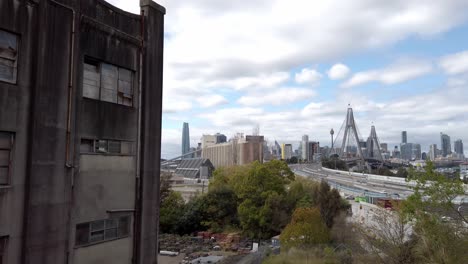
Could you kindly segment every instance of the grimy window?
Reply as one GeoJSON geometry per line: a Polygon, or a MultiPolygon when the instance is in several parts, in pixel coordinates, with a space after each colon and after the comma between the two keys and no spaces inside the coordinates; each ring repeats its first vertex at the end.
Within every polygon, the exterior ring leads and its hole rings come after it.
{"type": "Polygon", "coordinates": [[[77,246],[86,245],[111,240],[128,236],[130,231],[130,216],[121,216],[121,217],[102,220],[78,224],[76,227],[76,231],[75,238],[77,246]]]}
{"type": "Polygon", "coordinates": [[[0,131],[0,185],[9,185],[10,177],[9,178],[10,173],[11,161],[11,153],[13,145],[13,140],[14,138],[13,133],[5,132],[0,131]]]}
{"type": "Polygon", "coordinates": [[[127,141],[118,140],[96,139],[89,139],[81,138],[80,151],[82,153],[101,153],[114,154],[133,155],[133,142],[127,141]]]}
{"type": "Polygon", "coordinates": [[[134,73],[130,70],[90,59],[85,59],[83,77],[83,97],[129,106],[133,106],[133,83],[134,73]]]}
{"type": "Polygon", "coordinates": [[[0,31],[0,81],[12,83],[16,83],[17,77],[17,59],[18,57],[17,36],[11,33],[1,30],[0,31]]]}
{"type": "Polygon", "coordinates": [[[6,253],[7,247],[8,237],[4,236],[0,236],[0,264],[7,263],[4,260],[5,255],[6,257],[6,253]]]}

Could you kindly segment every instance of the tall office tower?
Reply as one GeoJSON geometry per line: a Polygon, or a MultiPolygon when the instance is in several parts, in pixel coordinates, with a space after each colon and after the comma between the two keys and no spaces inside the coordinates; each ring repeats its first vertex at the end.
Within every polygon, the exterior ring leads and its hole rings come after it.
{"type": "Polygon", "coordinates": [[[421,145],[419,144],[411,144],[413,145],[412,152],[412,159],[416,160],[420,160],[422,156],[421,149],[421,145]]]}
{"type": "Polygon", "coordinates": [[[307,146],[308,157],[307,159],[312,162],[313,160],[313,162],[317,161],[318,157],[321,156],[320,151],[320,146],[319,142],[318,142],[313,141],[308,143],[308,148],[307,146]]]}
{"type": "Polygon", "coordinates": [[[157,262],[158,252],[159,183],[160,165],[163,75],[164,8],[150,0],[140,0],[140,14],[128,13],[102,0],[62,0],[52,1],[0,0],[0,264],[125,263],[142,264],[157,262]]]}
{"type": "Polygon", "coordinates": [[[440,134],[441,138],[441,147],[442,155],[443,157],[447,157],[447,155],[451,154],[451,143],[450,138],[448,135],[441,132],[440,134]]]}
{"type": "Polygon", "coordinates": [[[437,156],[437,145],[435,144],[431,144],[430,147],[429,151],[428,156],[430,160],[434,161],[437,156]]]}
{"type": "Polygon", "coordinates": [[[401,143],[406,144],[407,142],[407,131],[402,131],[401,134],[401,143]]]}
{"type": "Polygon", "coordinates": [[[406,160],[411,160],[413,157],[413,144],[411,143],[402,143],[400,146],[400,155],[401,159],[406,160]]]}
{"type": "Polygon", "coordinates": [[[463,143],[461,139],[459,139],[454,142],[454,152],[460,155],[463,155],[464,153],[463,147],[463,143]]]}
{"type": "Polygon", "coordinates": [[[302,136],[301,147],[301,156],[302,160],[307,161],[308,159],[308,139],[309,141],[308,135],[304,135],[302,136]]]}
{"type": "Polygon", "coordinates": [[[289,159],[293,156],[293,152],[292,145],[290,144],[283,144],[285,143],[281,144],[282,150],[282,156],[281,156],[283,160],[289,159]]]}
{"type": "Polygon", "coordinates": [[[190,145],[189,128],[189,124],[185,122],[183,123],[182,140],[182,152],[181,150],[182,156],[190,151],[190,145]]]}
{"type": "Polygon", "coordinates": [[[276,155],[276,158],[281,159],[282,157],[282,147],[275,139],[274,149],[274,153],[272,154],[276,155]]]}

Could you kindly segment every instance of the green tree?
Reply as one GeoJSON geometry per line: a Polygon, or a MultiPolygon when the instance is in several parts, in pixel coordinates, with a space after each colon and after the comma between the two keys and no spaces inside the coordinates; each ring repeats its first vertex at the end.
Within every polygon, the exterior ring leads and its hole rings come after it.
{"type": "Polygon", "coordinates": [[[160,211],[159,219],[160,225],[160,229],[162,233],[174,233],[177,231],[179,218],[182,214],[184,210],[184,205],[185,207],[184,201],[180,193],[173,191],[169,191],[167,196],[161,204],[160,211]]]}
{"type": "Polygon", "coordinates": [[[320,213],[324,222],[328,228],[332,228],[334,222],[334,218],[343,210],[347,209],[350,206],[346,203],[344,203],[339,193],[336,189],[331,189],[327,182],[322,180],[319,187],[316,200],[318,204],[319,210],[320,208],[320,213]]]}
{"type": "Polygon", "coordinates": [[[206,226],[202,224],[206,219],[205,210],[205,196],[196,196],[189,201],[184,207],[184,209],[179,218],[177,222],[177,231],[180,235],[193,233],[193,232],[206,230],[206,226]]]}
{"type": "Polygon", "coordinates": [[[221,186],[211,186],[208,193],[203,197],[204,204],[203,209],[204,210],[203,215],[206,216],[202,224],[212,230],[212,231],[219,232],[225,227],[238,225],[237,208],[237,197],[232,189],[226,185],[221,186]]]}
{"type": "Polygon", "coordinates": [[[403,211],[414,223],[414,231],[419,240],[415,246],[422,263],[462,263],[468,259],[468,254],[466,250],[468,247],[467,218],[459,209],[458,205],[454,203],[455,198],[464,196],[465,194],[463,183],[457,179],[449,179],[443,175],[436,172],[432,163],[428,162],[424,171],[418,171],[410,169],[408,179],[413,186],[414,193],[403,203],[403,211]]]}
{"type": "Polygon", "coordinates": [[[286,227],[280,235],[280,240],[282,245],[285,249],[296,248],[306,248],[315,245],[328,243],[330,240],[330,235],[329,230],[323,221],[318,208],[299,208],[295,210],[290,223],[286,227]]]}

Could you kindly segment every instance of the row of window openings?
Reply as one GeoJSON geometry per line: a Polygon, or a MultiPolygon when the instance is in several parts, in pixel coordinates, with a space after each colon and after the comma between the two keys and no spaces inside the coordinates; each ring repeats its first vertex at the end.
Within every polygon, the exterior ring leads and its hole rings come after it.
{"type": "Polygon", "coordinates": [[[80,150],[81,153],[101,153],[116,154],[131,155],[134,153],[133,148],[133,142],[127,141],[114,140],[98,139],[81,139],[80,150]]]}
{"type": "MultiPolygon", "coordinates": [[[[120,104],[128,106],[133,106],[133,88],[134,72],[124,68],[86,58],[84,63],[83,78],[83,97],[120,104]]],[[[0,81],[11,83],[17,83],[18,43],[18,36],[6,31],[0,30],[0,81]]]]}
{"type": "Polygon", "coordinates": [[[14,134],[9,132],[1,132],[0,130],[0,185],[8,185],[9,183],[9,178],[11,163],[11,155],[13,146],[14,138],[14,134]]]}
{"type": "Polygon", "coordinates": [[[5,263],[2,261],[4,261],[3,259],[6,254],[8,238],[7,236],[0,236],[0,264],[5,263]]]}
{"type": "Polygon", "coordinates": [[[115,103],[128,106],[133,106],[133,86],[134,72],[124,68],[86,58],[84,63],[83,78],[83,97],[104,101],[115,103]]]}
{"type": "Polygon", "coordinates": [[[16,83],[17,77],[18,40],[18,36],[14,34],[1,30],[0,31],[0,81],[11,83],[16,83]]]}
{"type": "Polygon", "coordinates": [[[130,216],[121,216],[121,217],[95,221],[91,222],[81,223],[76,225],[76,229],[75,242],[77,246],[86,245],[106,241],[124,237],[128,236],[130,231],[130,216]]]}

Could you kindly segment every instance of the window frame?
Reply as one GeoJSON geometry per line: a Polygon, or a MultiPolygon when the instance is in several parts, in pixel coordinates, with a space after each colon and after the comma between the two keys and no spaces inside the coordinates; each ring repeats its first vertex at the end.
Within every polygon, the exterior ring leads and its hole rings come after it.
{"type": "MultiPolygon", "coordinates": [[[[16,32],[11,31],[0,27],[0,31],[2,31],[8,34],[14,35],[16,38],[16,54],[14,62],[14,67],[13,65],[14,70],[13,74],[14,80],[10,81],[11,80],[0,79],[0,83],[4,83],[12,85],[17,85],[18,82],[19,66],[20,51],[19,52],[21,41],[21,35],[16,32]]],[[[12,59],[1,57],[2,58],[6,60],[10,60],[12,59]]]]}
{"type": "Polygon", "coordinates": [[[82,97],[84,98],[106,102],[120,105],[132,108],[135,106],[135,80],[136,72],[131,69],[110,63],[99,60],[85,55],[83,62],[82,81],[82,89],[83,87],[82,97]],[[99,75],[98,92],[98,98],[88,97],[84,95],[84,79],[86,64],[88,64],[96,67],[99,75]],[[103,89],[111,90],[103,87],[103,64],[115,67],[117,72],[116,79],[116,86],[113,90],[112,98],[115,96],[115,102],[108,100],[103,100],[103,89]],[[120,87],[121,83],[125,82],[130,84],[130,93],[123,92],[124,88],[120,87]],[[124,72],[126,71],[130,73],[129,77],[130,81],[121,78],[121,71],[124,72]],[[130,104],[125,104],[126,100],[130,102],[130,104]]]}
{"type": "Polygon", "coordinates": [[[5,263],[4,260],[4,259],[7,255],[8,248],[8,244],[9,236],[0,236],[0,264],[5,263]]]}
{"type": "MultiPolygon", "coordinates": [[[[75,247],[84,247],[106,242],[124,238],[131,236],[131,215],[122,215],[124,216],[114,217],[87,222],[77,224],[75,227],[75,247]],[[87,239],[86,242],[81,242],[77,236],[78,234],[78,226],[84,229],[87,229],[87,239]],[[102,238],[100,239],[92,240],[92,237],[97,233],[102,233],[102,238]],[[93,229],[93,224],[101,224],[102,222],[102,227],[96,228],[93,229]],[[106,234],[110,233],[112,231],[115,235],[108,237],[106,234]],[[109,226],[107,225],[111,221],[115,223],[109,226]],[[120,225],[124,225],[121,223],[125,223],[125,227],[120,225]],[[123,229],[127,232],[122,232],[123,229]]],[[[81,235],[86,234],[84,231],[81,235]]]]}
{"type": "Polygon", "coordinates": [[[8,151],[8,165],[0,165],[0,169],[2,168],[6,168],[7,172],[6,179],[7,179],[5,183],[0,182],[0,186],[8,186],[11,184],[11,180],[13,157],[14,146],[15,138],[15,133],[11,132],[4,131],[0,131],[0,134],[9,134],[10,138],[10,141],[9,148],[4,148],[0,147],[0,151],[8,151]]]}
{"type": "MultiPolygon", "coordinates": [[[[134,141],[125,140],[111,139],[106,139],[86,138],[82,137],[80,141],[80,154],[94,154],[103,155],[126,156],[134,156],[134,141]],[[92,147],[92,151],[85,151],[81,146],[86,142],[90,143],[91,141],[93,142],[92,147]],[[110,151],[110,145],[118,143],[119,152],[110,151]],[[101,143],[105,145],[101,151],[100,145],[101,143]],[[123,152],[123,150],[128,148],[129,146],[129,152],[123,152]],[[124,147],[124,144],[128,144],[127,147],[124,147]]],[[[115,147],[117,146],[112,146],[115,147]]]]}

